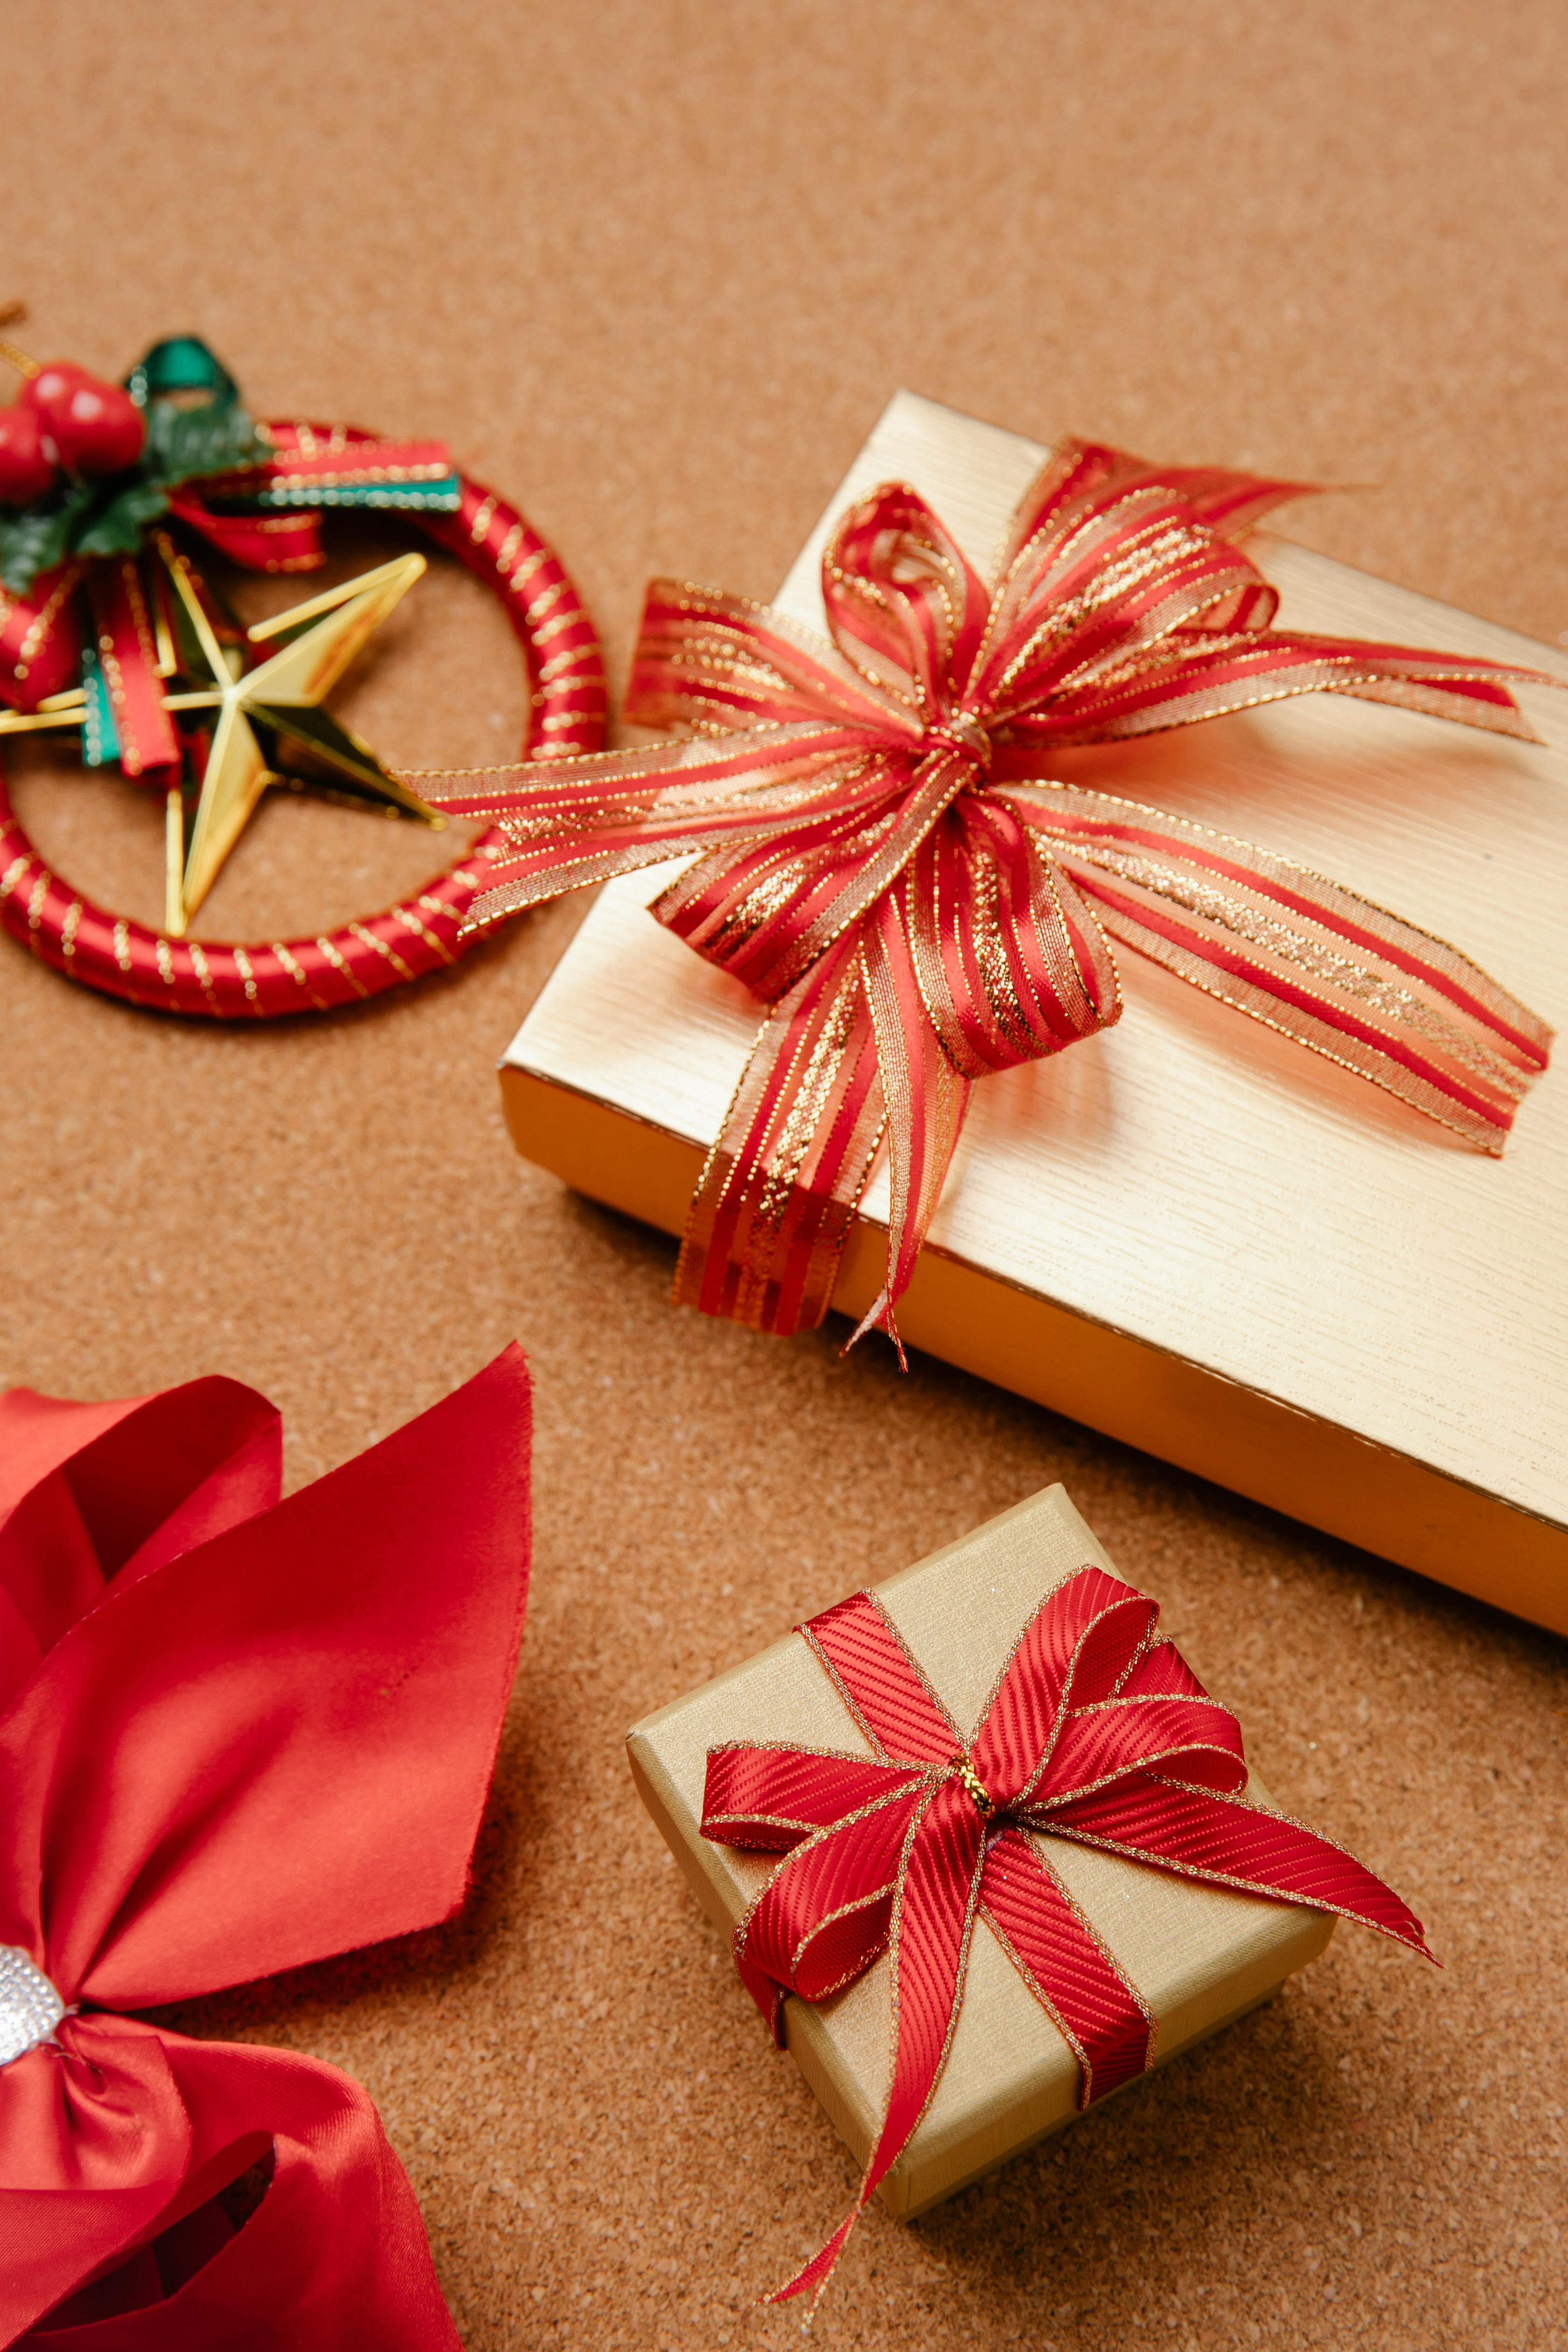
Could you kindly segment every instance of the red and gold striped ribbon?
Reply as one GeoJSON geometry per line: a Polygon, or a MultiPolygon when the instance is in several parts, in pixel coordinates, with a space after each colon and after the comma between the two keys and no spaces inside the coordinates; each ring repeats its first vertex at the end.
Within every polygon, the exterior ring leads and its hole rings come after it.
{"type": "Polygon", "coordinates": [[[765,1003],[769,1012],[692,1202],[676,1282],[679,1299],[780,1333],[821,1321],[857,1203],[885,1139],[892,1200],[886,1284],[860,1328],[893,1321],[940,1197],[974,1078],[1054,1053],[1115,1023],[1122,1008],[1109,940],[1113,937],[1496,1153],[1552,1043],[1545,1024],[1456,950],[1292,862],[1161,811],[1050,780],[1044,768],[1055,746],[1125,739],[1310,691],[1370,698],[1530,740],[1508,682],[1538,675],[1485,660],[1276,628],[1278,593],[1235,541],[1300,485],[1211,469],[1159,469],[1107,446],[1069,442],[1055,452],[1020,502],[989,590],[914,489],[886,483],[841,518],[822,562],[830,643],[745,600],[664,581],[649,589],[626,715],[685,740],[555,764],[416,777],[426,800],[495,823],[508,845],[467,919],[477,928],[518,908],[679,856],[692,861],[654,905],[657,917],[765,1003]]]}

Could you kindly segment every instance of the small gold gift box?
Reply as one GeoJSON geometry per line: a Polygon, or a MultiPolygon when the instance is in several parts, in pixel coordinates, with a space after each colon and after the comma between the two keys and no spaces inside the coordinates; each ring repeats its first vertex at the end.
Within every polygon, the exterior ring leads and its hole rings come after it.
{"type": "MultiPolygon", "coordinates": [[[[1153,2063],[1162,2063],[1257,2006],[1328,1945],[1334,1923],[1331,1914],[1223,1889],[1051,1837],[1048,1857],[1092,1928],[1141,1993],[1155,2022],[1153,2063]]],[[[1077,2055],[983,1924],[976,1930],[952,2042],[932,2103],[879,2192],[894,2214],[911,2218],[1078,2116],[1080,2074],[1077,2055]]],[[[709,1749],[738,1741],[873,1753],[803,1637],[797,1632],[646,1719],[628,1733],[628,1760],[640,1794],[710,1918],[728,1934],[747,1911],[778,1860],[710,1842],[700,1832],[709,1749]]],[[[1047,1594],[1088,1564],[1119,1573],[1059,1485],[1039,1494],[877,1587],[877,1597],[958,1725],[973,1725],[1017,1636],[1047,1594]]],[[[885,1956],[844,1991],[817,2005],[790,1998],[783,2009],[788,2049],[858,2164],[865,2165],[885,2110],[890,2060],[889,1962],[885,1956]]],[[[1258,1806],[1270,1802],[1253,1774],[1246,1793],[1258,1806]]]]}

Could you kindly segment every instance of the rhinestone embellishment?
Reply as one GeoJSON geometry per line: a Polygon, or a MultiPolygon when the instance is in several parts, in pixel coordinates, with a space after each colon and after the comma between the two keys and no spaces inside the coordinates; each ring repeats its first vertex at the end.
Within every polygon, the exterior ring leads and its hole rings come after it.
{"type": "Polygon", "coordinates": [[[0,1945],[0,2066],[5,2065],[49,2040],[68,2011],[52,1982],[22,1949],[0,1945]]]}

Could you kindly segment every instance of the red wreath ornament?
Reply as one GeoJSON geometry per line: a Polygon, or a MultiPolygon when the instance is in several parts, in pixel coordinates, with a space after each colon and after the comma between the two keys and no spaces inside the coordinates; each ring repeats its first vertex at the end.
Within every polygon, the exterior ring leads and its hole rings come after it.
{"type": "MultiPolygon", "coordinates": [[[[391,443],[357,428],[277,419],[252,425],[221,364],[193,337],[158,344],[118,388],[62,362],[41,367],[5,345],[25,380],[21,400],[0,417],[0,702],[17,715],[8,725],[58,725],[59,709],[101,709],[110,751],[129,776],[153,784],[177,775],[181,744],[160,687],[157,628],[143,553],[154,533],[166,565],[180,566],[179,542],[197,539],[247,570],[304,572],[322,563],[321,516],[337,507],[399,510],[497,594],[523,650],[531,692],[523,756],[542,760],[596,751],[604,741],[606,689],[594,625],[552,549],[510,503],[453,466],[442,443],[391,443]]],[[[315,935],[240,943],[208,941],[158,929],[100,907],[49,868],[16,817],[0,771],[0,925],[65,976],[142,1006],[214,1018],[259,1018],[353,1003],[456,961],[473,940],[464,922],[506,840],[494,826],[420,889],[383,910],[315,935]]]]}

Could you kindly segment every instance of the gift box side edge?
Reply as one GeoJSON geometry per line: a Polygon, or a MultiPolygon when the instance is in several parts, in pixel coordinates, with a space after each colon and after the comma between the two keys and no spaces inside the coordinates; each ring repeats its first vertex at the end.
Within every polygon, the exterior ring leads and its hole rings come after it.
{"type": "MultiPolygon", "coordinates": [[[[1568,1634],[1568,1528],[1215,1370],[973,1267],[928,1244],[899,1312],[905,1342],[983,1380],[1384,1559],[1561,1634],[1568,1634]]],[[[508,1059],[500,1071],[504,1112],[518,1153],[584,1196],[676,1236],[680,1232],[705,1149],[521,1063],[508,1059]]],[[[858,1218],[835,1293],[835,1309],[858,1318],[880,1287],[885,1234],[858,1218]]],[[[512,1045],[524,1050],[525,1022],[512,1045]]]]}

